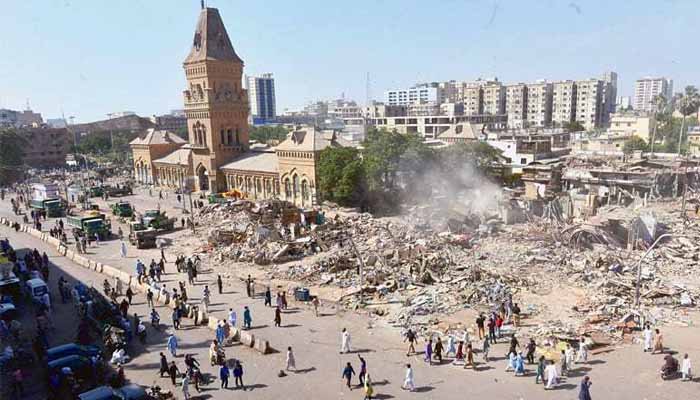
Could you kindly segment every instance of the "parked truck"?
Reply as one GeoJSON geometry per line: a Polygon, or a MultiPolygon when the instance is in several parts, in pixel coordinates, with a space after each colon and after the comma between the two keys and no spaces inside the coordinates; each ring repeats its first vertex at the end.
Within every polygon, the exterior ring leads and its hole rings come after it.
{"type": "Polygon", "coordinates": [[[34,199],[30,201],[30,207],[36,211],[40,211],[45,213],[47,218],[48,217],[52,218],[57,217],[61,217],[64,215],[65,209],[64,205],[61,199],[57,198],[53,198],[49,199],[34,199]]]}
{"type": "Polygon", "coordinates": [[[168,218],[165,213],[158,210],[146,210],[141,218],[141,223],[146,227],[151,227],[157,230],[162,231],[169,231],[174,229],[176,218],[168,218]]]}
{"type": "Polygon", "coordinates": [[[46,200],[55,199],[59,198],[59,190],[57,185],[49,183],[33,183],[32,186],[32,199],[37,200],[46,200]]]}
{"type": "Polygon", "coordinates": [[[106,186],[104,187],[104,191],[110,196],[123,196],[132,195],[133,191],[130,185],[118,185],[116,186],[106,186]]]}
{"type": "Polygon", "coordinates": [[[152,248],[156,247],[157,231],[153,228],[146,228],[141,222],[137,221],[129,221],[129,234],[128,238],[130,243],[135,246],[139,249],[148,248],[152,248]]]}
{"type": "Polygon", "coordinates": [[[106,218],[105,215],[98,212],[88,212],[88,213],[76,216],[67,216],[67,224],[70,226],[81,235],[85,235],[89,238],[94,238],[96,233],[101,240],[107,239],[111,233],[111,227],[109,222],[106,218]]]}
{"type": "Polygon", "coordinates": [[[111,209],[114,215],[121,217],[131,217],[133,214],[133,208],[129,202],[118,202],[111,205],[111,209]]]}

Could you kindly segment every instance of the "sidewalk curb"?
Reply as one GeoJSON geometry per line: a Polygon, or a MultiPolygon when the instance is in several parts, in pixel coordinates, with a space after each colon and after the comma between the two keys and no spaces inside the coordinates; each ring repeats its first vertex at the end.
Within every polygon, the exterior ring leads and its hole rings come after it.
{"type": "MultiPolygon", "coordinates": [[[[26,233],[56,248],[59,253],[70,260],[83,267],[94,271],[108,277],[118,279],[127,285],[142,293],[146,293],[149,288],[154,292],[154,301],[169,308],[174,308],[174,304],[170,302],[170,293],[167,289],[162,299],[160,288],[140,284],[129,274],[119,269],[97,261],[88,258],[78,254],[74,251],[62,246],[59,240],[52,237],[25,224],[20,224],[20,231],[26,233]]],[[[273,349],[270,345],[269,341],[247,332],[242,332],[232,326],[231,331],[231,337],[235,340],[237,337],[245,347],[249,347],[264,355],[272,353],[273,349]]],[[[200,310],[200,320],[202,323],[207,322],[207,327],[211,330],[215,330],[221,319],[211,316],[207,316],[200,310]]],[[[2,217],[0,220],[0,224],[11,227],[14,222],[2,217]]],[[[188,309],[186,314],[190,314],[188,309]]]]}

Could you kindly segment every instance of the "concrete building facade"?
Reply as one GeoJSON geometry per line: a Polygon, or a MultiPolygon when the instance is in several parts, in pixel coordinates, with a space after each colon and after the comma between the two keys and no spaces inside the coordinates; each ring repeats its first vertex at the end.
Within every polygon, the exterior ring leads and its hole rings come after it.
{"type": "Polygon", "coordinates": [[[604,81],[597,79],[584,80],[576,81],[575,120],[588,130],[601,127],[603,122],[603,93],[604,81]]]}
{"type": "Polygon", "coordinates": [[[275,81],[272,73],[268,73],[258,76],[246,76],[246,88],[248,92],[250,108],[250,113],[254,119],[271,120],[276,117],[276,108],[275,81]]]}
{"type": "Polygon", "coordinates": [[[659,95],[663,95],[669,102],[673,95],[673,80],[669,80],[664,77],[653,78],[651,77],[644,77],[646,78],[638,79],[635,83],[633,109],[636,111],[653,112],[654,108],[654,98],[659,95]]]}
{"type": "Polygon", "coordinates": [[[66,161],[66,155],[71,151],[71,147],[73,143],[72,136],[69,131],[65,128],[29,127],[22,127],[17,129],[17,134],[25,140],[25,144],[23,147],[23,163],[28,166],[34,168],[42,168],[59,167],[65,165],[66,161]]]}
{"type": "Polygon", "coordinates": [[[552,122],[554,127],[561,127],[575,120],[577,89],[575,83],[572,81],[567,80],[567,81],[553,82],[552,113],[552,122]]]}
{"type": "Polygon", "coordinates": [[[520,83],[519,84],[507,85],[505,87],[505,110],[508,120],[508,129],[520,129],[527,126],[528,93],[526,84],[520,83]]]}
{"type": "Polygon", "coordinates": [[[482,96],[483,100],[482,105],[483,114],[498,115],[505,114],[506,92],[504,86],[499,82],[492,82],[482,86],[482,96]]]}
{"type": "Polygon", "coordinates": [[[414,87],[406,89],[389,90],[385,92],[385,103],[388,105],[397,105],[406,106],[415,103],[433,103],[438,104],[439,100],[438,91],[438,87],[427,85],[418,85],[414,87]]]}
{"type": "Polygon", "coordinates": [[[553,90],[553,84],[548,82],[542,82],[527,85],[527,126],[534,128],[545,128],[552,126],[553,90]]]}

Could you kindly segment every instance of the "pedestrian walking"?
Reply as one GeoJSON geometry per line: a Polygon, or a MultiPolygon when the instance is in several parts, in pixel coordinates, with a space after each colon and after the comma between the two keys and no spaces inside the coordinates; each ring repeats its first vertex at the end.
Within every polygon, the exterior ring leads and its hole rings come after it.
{"type": "Polygon", "coordinates": [[[127,256],[127,248],[126,243],[122,240],[120,240],[120,257],[122,258],[126,258],[127,256]]]}
{"type": "Polygon", "coordinates": [[[167,359],[164,353],[160,352],[160,377],[163,378],[163,375],[169,373],[169,368],[167,359]]]}
{"type": "Polygon", "coordinates": [[[234,366],[233,371],[235,387],[237,388],[241,388],[245,391],[246,389],[244,385],[242,377],[243,377],[243,369],[242,365],[239,360],[236,360],[234,366]]]}
{"type": "Polygon", "coordinates": [[[176,330],[180,328],[180,312],[179,307],[176,306],[172,313],[172,320],[174,329],[176,329],[176,330]]]}
{"type": "Polygon", "coordinates": [[[367,373],[367,369],[366,360],[358,354],[358,356],[360,363],[360,370],[358,376],[359,382],[359,386],[363,386],[365,383],[365,378],[367,373]]]}
{"type": "Polygon", "coordinates": [[[246,280],[246,286],[247,296],[250,297],[254,297],[253,279],[251,277],[249,274],[246,280]]]}
{"type": "Polygon", "coordinates": [[[692,370],[691,361],[688,354],[686,353],[682,361],[681,371],[682,375],[682,381],[688,381],[692,380],[692,370]]]}
{"type": "Polygon", "coordinates": [[[541,356],[539,359],[537,368],[536,372],[535,383],[537,384],[541,382],[544,384],[545,382],[544,374],[545,368],[545,357],[541,356]]]}
{"type": "Polygon", "coordinates": [[[180,372],[177,367],[175,363],[175,361],[172,361],[168,370],[168,373],[171,380],[173,386],[176,386],[176,378],[179,376],[180,372]]]}
{"type": "Polygon", "coordinates": [[[230,376],[230,372],[228,367],[226,363],[224,362],[221,366],[219,373],[220,378],[221,382],[221,388],[227,389],[228,387],[228,381],[230,376]]]}
{"type": "Polygon", "coordinates": [[[184,400],[190,400],[189,386],[190,378],[186,373],[182,381],[182,388],[183,396],[184,400]]]}
{"type": "Polygon", "coordinates": [[[590,389],[590,385],[591,387],[592,383],[589,376],[585,375],[580,384],[579,389],[578,400],[591,400],[590,389]]]}
{"type": "Polygon", "coordinates": [[[445,357],[449,357],[450,355],[454,356],[456,353],[456,340],[453,334],[449,334],[448,337],[447,349],[445,355],[445,357]]]}
{"type": "Polygon", "coordinates": [[[345,379],[347,388],[351,390],[352,390],[351,383],[352,376],[356,374],[350,362],[347,362],[346,366],[345,367],[342,372],[342,378],[345,379]]]}
{"type": "Polygon", "coordinates": [[[545,367],[544,371],[544,375],[546,379],[545,389],[553,389],[556,384],[559,377],[555,364],[552,359],[549,364],[545,367]]]}
{"type": "Polygon", "coordinates": [[[247,305],[244,308],[243,318],[244,320],[244,329],[248,330],[251,329],[252,322],[252,318],[250,310],[247,305]]]}
{"type": "Polygon", "coordinates": [[[432,338],[429,338],[426,344],[425,349],[425,356],[424,360],[430,364],[428,365],[432,365],[432,355],[433,349],[432,344],[433,346],[432,338]]]}
{"type": "Polygon", "coordinates": [[[659,329],[655,329],[654,346],[651,354],[662,353],[664,352],[663,338],[663,335],[661,334],[659,329]]]}
{"type": "Polygon", "coordinates": [[[295,361],[295,357],[292,350],[292,349],[291,345],[287,350],[286,357],[286,363],[285,370],[289,371],[293,369],[296,371],[295,361]]]}
{"type": "Polygon", "coordinates": [[[480,313],[478,317],[476,318],[476,322],[478,334],[478,336],[480,340],[484,338],[485,334],[484,328],[485,320],[483,313],[480,313]]]}
{"type": "Polygon", "coordinates": [[[275,326],[277,327],[281,327],[281,311],[279,307],[276,307],[275,311],[274,322],[275,326]]]}
{"type": "Polygon", "coordinates": [[[643,332],[643,351],[645,352],[649,352],[652,350],[653,336],[653,332],[649,323],[646,323],[643,332]]]}
{"type": "Polygon", "coordinates": [[[148,288],[146,296],[147,298],[147,304],[149,308],[154,308],[154,304],[153,297],[154,297],[153,292],[149,289],[148,288]]]}
{"type": "Polygon", "coordinates": [[[134,295],[134,293],[131,288],[132,287],[128,287],[126,292],[126,296],[128,300],[128,304],[130,305],[132,304],[132,300],[134,295]]]}
{"type": "Polygon", "coordinates": [[[170,335],[167,341],[167,347],[173,357],[177,357],[178,340],[174,334],[170,335]]]}
{"type": "Polygon", "coordinates": [[[527,352],[526,356],[528,364],[534,364],[534,356],[536,349],[536,343],[534,339],[532,338],[531,337],[526,347],[527,352]]]}
{"type": "Polygon", "coordinates": [[[318,317],[319,315],[318,309],[319,309],[320,302],[318,296],[315,296],[312,301],[312,303],[314,310],[315,317],[318,317]]]}
{"type": "Polygon", "coordinates": [[[403,341],[408,341],[409,343],[406,356],[410,356],[413,353],[415,353],[415,345],[417,341],[417,338],[415,333],[409,328],[405,335],[405,340],[403,341]]]}
{"type": "Polygon", "coordinates": [[[350,334],[345,327],[344,329],[343,327],[341,334],[341,348],[340,353],[348,353],[350,352],[351,340],[350,334]]]}
{"type": "Polygon", "coordinates": [[[228,316],[229,324],[232,326],[230,327],[235,327],[236,325],[237,319],[237,315],[235,311],[231,308],[230,307],[228,316]]]}
{"type": "Polygon", "coordinates": [[[402,387],[402,389],[411,391],[411,392],[415,391],[415,388],[413,371],[410,364],[406,364],[405,378],[402,387]]]}
{"type": "Polygon", "coordinates": [[[223,294],[223,283],[221,277],[221,275],[217,275],[217,282],[218,292],[220,295],[223,294]]]}
{"type": "Polygon", "coordinates": [[[443,360],[442,354],[443,350],[443,345],[440,337],[438,335],[438,337],[433,350],[434,354],[434,356],[439,362],[441,364],[443,360]]]}
{"type": "Polygon", "coordinates": [[[484,363],[489,361],[489,353],[491,344],[489,338],[485,336],[484,335],[482,346],[482,351],[484,363]]]}
{"type": "Polygon", "coordinates": [[[161,247],[160,252],[161,256],[161,260],[165,263],[167,263],[167,261],[164,253],[164,249],[165,248],[161,247]]]}
{"type": "Polygon", "coordinates": [[[265,297],[264,306],[272,307],[271,306],[271,291],[269,285],[266,289],[265,293],[265,297]]]}

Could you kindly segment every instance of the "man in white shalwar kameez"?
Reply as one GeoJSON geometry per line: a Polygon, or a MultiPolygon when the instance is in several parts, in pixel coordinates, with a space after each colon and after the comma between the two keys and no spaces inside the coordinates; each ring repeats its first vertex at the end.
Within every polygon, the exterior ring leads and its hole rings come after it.
{"type": "Polygon", "coordinates": [[[686,353],[683,358],[681,367],[682,379],[684,381],[688,381],[692,380],[691,360],[690,359],[688,354],[686,353]]]}
{"type": "Polygon", "coordinates": [[[550,361],[549,365],[546,367],[544,372],[546,381],[545,389],[552,389],[557,382],[558,378],[558,372],[554,361],[550,361]]]}
{"type": "Polygon", "coordinates": [[[415,391],[413,372],[410,364],[406,364],[406,368],[405,379],[403,385],[402,384],[402,389],[411,391],[411,392],[415,391]]]}
{"type": "Polygon", "coordinates": [[[348,353],[352,350],[350,350],[351,340],[350,335],[346,328],[343,328],[341,336],[341,348],[340,353],[348,353]]]}
{"type": "Polygon", "coordinates": [[[122,258],[126,258],[127,256],[127,247],[124,241],[120,241],[120,257],[122,258]]]}
{"type": "Polygon", "coordinates": [[[653,337],[653,331],[648,323],[647,325],[646,323],[643,333],[643,346],[644,352],[647,352],[652,350],[653,337]]]}

